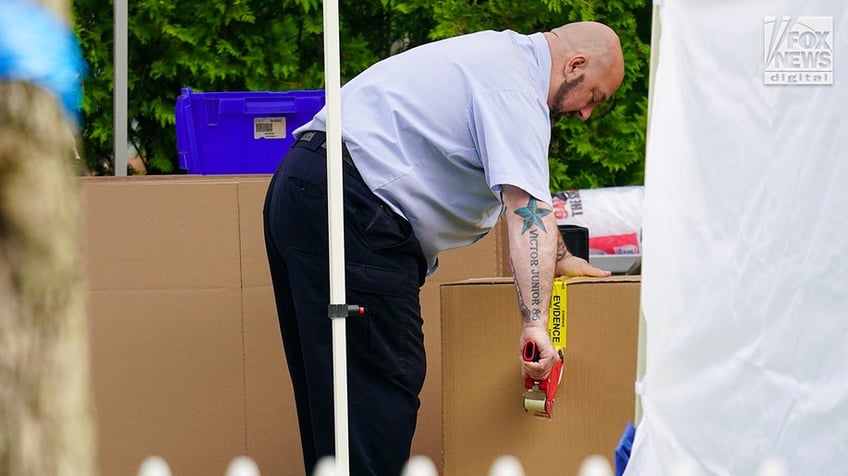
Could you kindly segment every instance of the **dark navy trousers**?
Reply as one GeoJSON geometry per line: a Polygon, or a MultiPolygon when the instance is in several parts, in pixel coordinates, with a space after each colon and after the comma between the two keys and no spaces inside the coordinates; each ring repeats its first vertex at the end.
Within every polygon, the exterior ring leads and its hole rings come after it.
{"type": "MultiPolygon", "coordinates": [[[[419,294],[426,275],[426,262],[409,223],[394,212],[372,193],[362,180],[352,163],[343,162],[346,277],[346,303],[365,306],[366,315],[346,318],[350,446],[350,471],[352,475],[399,475],[409,455],[426,367],[419,294]]],[[[300,135],[310,139],[296,142],[281,162],[270,183],[264,207],[265,239],[285,355],[294,390],[305,468],[310,476],[320,457],[335,454],[332,367],[331,322],[328,316],[329,294],[326,156],[323,133],[300,135]]]]}

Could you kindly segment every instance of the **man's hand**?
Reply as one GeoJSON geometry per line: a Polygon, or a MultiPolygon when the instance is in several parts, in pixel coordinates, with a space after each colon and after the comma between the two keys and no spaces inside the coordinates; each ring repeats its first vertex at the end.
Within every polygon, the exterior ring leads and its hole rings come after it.
{"type": "Polygon", "coordinates": [[[551,341],[546,327],[525,327],[521,337],[519,354],[521,361],[522,375],[537,380],[544,380],[550,372],[554,364],[559,358],[551,341]],[[539,352],[539,360],[536,362],[528,362],[523,360],[523,354],[525,342],[531,340],[536,343],[536,347],[539,352]]]}
{"type": "Polygon", "coordinates": [[[592,276],[598,278],[602,278],[613,274],[608,271],[592,266],[589,262],[582,258],[573,255],[566,247],[561,234],[557,238],[557,263],[553,275],[569,277],[578,276],[592,276]]]}
{"type": "Polygon", "coordinates": [[[557,261],[555,271],[555,276],[574,277],[580,276],[601,277],[606,277],[611,275],[610,271],[600,269],[592,265],[582,258],[576,256],[567,251],[557,261]]]}

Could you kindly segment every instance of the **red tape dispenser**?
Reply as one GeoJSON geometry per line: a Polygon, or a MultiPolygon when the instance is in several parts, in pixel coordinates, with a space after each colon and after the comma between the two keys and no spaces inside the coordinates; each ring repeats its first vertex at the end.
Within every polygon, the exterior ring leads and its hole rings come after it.
{"type": "MultiPolygon", "coordinates": [[[[529,377],[525,379],[524,406],[526,412],[532,412],[534,416],[550,419],[552,416],[552,412],[557,390],[559,386],[562,376],[564,359],[562,350],[558,350],[559,358],[552,368],[550,373],[545,380],[535,380],[529,377]]],[[[539,352],[536,346],[535,342],[528,340],[525,344],[523,352],[523,360],[530,362],[539,360],[539,352]]]]}
{"type": "MultiPolygon", "coordinates": [[[[548,332],[555,350],[558,354],[559,358],[552,368],[548,377],[544,380],[539,381],[529,378],[525,378],[524,406],[525,412],[532,412],[534,416],[550,419],[557,391],[563,376],[564,364],[564,351],[566,347],[567,327],[567,305],[566,282],[565,278],[558,278],[553,281],[548,323],[548,332]]],[[[524,345],[522,358],[528,362],[539,360],[539,351],[534,341],[527,340],[524,345]]]]}

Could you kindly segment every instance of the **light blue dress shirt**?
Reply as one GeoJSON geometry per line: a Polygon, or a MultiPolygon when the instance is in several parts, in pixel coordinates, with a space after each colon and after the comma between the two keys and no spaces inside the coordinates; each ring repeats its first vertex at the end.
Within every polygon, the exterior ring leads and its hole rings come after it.
{"type": "MultiPolygon", "coordinates": [[[[523,35],[508,30],[502,32],[484,31],[426,44],[388,58],[374,65],[342,87],[342,136],[361,175],[372,191],[411,223],[432,272],[437,268],[437,255],[442,251],[470,244],[482,238],[495,224],[502,209],[500,186],[506,184],[521,188],[537,199],[550,204],[548,152],[551,134],[550,114],[547,102],[551,69],[549,46],[542,33],[523,35]]],[[[295,135],[306,130],[325,130],[326,116],[323,109],[308,123],[295,131],[295,135]]]]}

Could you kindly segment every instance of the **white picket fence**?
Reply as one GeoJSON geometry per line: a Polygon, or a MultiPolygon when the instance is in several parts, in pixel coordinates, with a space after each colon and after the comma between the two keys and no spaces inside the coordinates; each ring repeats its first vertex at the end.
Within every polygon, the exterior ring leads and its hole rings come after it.
{"type": "MultiPolygon", "coordinates": [[[[497,458],[491,466],[488,476],[525,476],[523,467],[519,460],[511,456],[505,455],[497,458]]],[[[613,476],[614,472],[607,459],[599,455],[593,455],[583,461],[577,476],[613,476]]],[[[413,456],[407,463],[401,476],[439,476],[436,466],[427,456],[413,456]]],[[[225,476],[261,476],[258,467],[253,460],[246,456],[242,456],[232,460],[225,472],[225,476]]],[[[138,476],[172,476],[169,466],[162,458],[153,456],[146,459],[139,469],[138,476]]],[[[773,458],[762,462],[755,476],[789,476],[784,463],[781,459],[773,458]]],[[[313,476],[337,476],[335,462],[330,456],[319,461],[313,476]]],[[[691,465],[681,464],[669,471],[669,476],[701,476],[699,470],[691,465]]]]}

